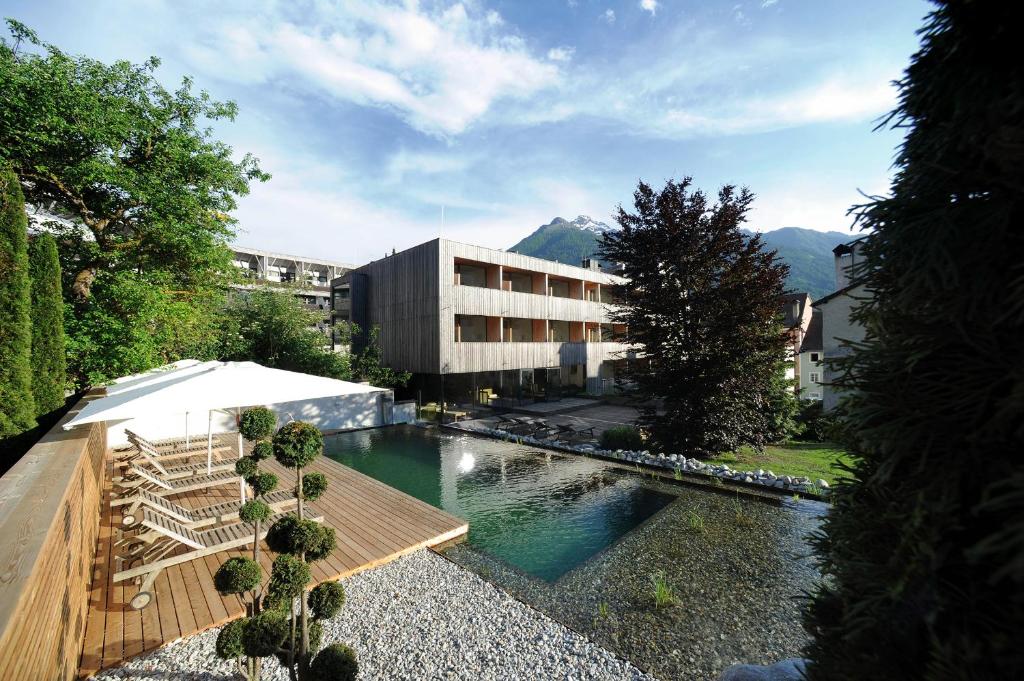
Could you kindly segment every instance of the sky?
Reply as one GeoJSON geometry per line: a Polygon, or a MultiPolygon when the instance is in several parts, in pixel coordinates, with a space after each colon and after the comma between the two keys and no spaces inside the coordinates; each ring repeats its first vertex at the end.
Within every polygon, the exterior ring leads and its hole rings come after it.
{"type": "Polygon", "coordinates": [[[166,87],[175,87],[186,74],[216,99],[237,101],[241,112],[233,123],[216,123],[214,132],[240,155],[251,151],[273,177],[239,201],[237,244],[358,264],[439,236],[505,249],[553,218],[585,215],[611,223],[618,204],[629,207],[639,179],[657,186],[687,176],[708,193],[727,183],[747,186],[757,195],[747,226],[760,231],[789,226],[849,232],[848,208],[868,194],[885,194],[900,133],[875,127],[896,102],[894,86],[919,43],[916,33],[929,7],[920,0],[642,0],[396,1],[190,2],[178,0],[1,0],[0,15],[18,19],[64,50],[103,60],[162,58],[158,76],[166,87]]]}

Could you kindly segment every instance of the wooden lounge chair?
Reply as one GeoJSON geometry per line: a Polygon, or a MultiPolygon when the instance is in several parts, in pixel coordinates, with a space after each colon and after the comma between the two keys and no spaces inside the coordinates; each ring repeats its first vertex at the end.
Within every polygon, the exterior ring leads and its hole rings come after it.
{"type": "Polygon", "coordinates": [[[223,470],[214,472],[209,475],[198,475],[168,479],[163,478],[146,469],[132,466],[132,469],[136,476],[133,480],[123,480],[115,481],[115,485],[121,489],[121,496],[111,501],[111,507],[133,503],[135,497],[140,491],[145,490],[159,496],[170,496],[196,490],[232,484],[238,484],[242,478],[232,470],[223,470]],[[124,497],[124,493],[132,492],[132,496],[124,497]]]}
{"type": "MultiPolygon", "coordinates": [[[[148,439],[131,430],[125,429],[125,433],[129,441],[137,447],[145,447],[157,454],[167,454],[173,452],[201,451],[205,452],[207,448],[207,441],[205,436],[198,440],[192,439],[187,446],[184,438],[177,438],[154,441],[148,439]]],[[[213,448],[233,447],[234,443],[223,440],[219,434],[213,438],[213,448]]]]}
{"type": "MultiPolygon", "coordinates": [[[[132,461],[143,460],[150,464],[159,463],[158,467],[169,461],[181,461],[191,459],[201,459],[205,461],[207,453],[207,448],[205,444],[199,449],[193,447],[178,449],[155,449],[144,441],[139,441],[129,438],[134,448],[118,452],[114,462],[115,466],[123,467],[132,461]]],[[[234,454],[235,447],[224,444],[215,443],[212,449],[212,457],[219,462],[227,451],[234,454]]]]}
{"type": "MultiPolygon", "coordinates": [[[[141,580],[140,591],[129,602],[133,609],[142,609],[152,602],[152,586],[163,569],[211,554],[252,544],[254,537],[253,527],[247,523],[237,522],[197,531],[148,508],[143,511],[142,524],[148,531],[135,536],[136,542],[121,556],[117,556],[118,571],[112,576],[115,583],[131,579],[141,580]],[[185,546],[191,550],[172,555],[174,551],[185,546]]],[[[270,526],[286,513],[272,515],[261,527],[260,539],[264,539],[270,526]]],[[[310,506],[307,517],[317,522],[323,522],[323,517],[310,506]]]]}
{"type": "Polygon", "coordinates": [[[577,428],[570,424],[556,424],[557,432],[557,439],[560,441],[571,442],[579,440],[591,440],[595,439],[594,431],[594,427],[582,428],[577,428]]]}
{"type": "Polygon", "coordinates": [[[135,479],[141,475],[140,471],[149,471],[153,476],[167,480],[204,475],[209,473],[234,470],[236,461],[217,460],[212,462],[209,467],[205,461],[175,466],[166,466],[157,459],[147,459],[143,461],[130,461],[126,463],[128,470],[123,477],[113,477],[113,482],[117,483],[135,479]]]}
{"type": "MultiPolygon", "coordinates": [[[[193,529],[207,525],[232,521],[238,518],[241,499],[234,499],[216,504],[192,509],[187,508],[175,503],[167,498],[142,489],[138,494],[131,499],[129,507],[122,513],[121,523],[125,526],[132,526],[141,521],[140,508],[148,507],[193,529]]],[[[289,489],[280,489],[265,495],[262,499],[276,513],[296,503],[293,491],[289,489]]]]}

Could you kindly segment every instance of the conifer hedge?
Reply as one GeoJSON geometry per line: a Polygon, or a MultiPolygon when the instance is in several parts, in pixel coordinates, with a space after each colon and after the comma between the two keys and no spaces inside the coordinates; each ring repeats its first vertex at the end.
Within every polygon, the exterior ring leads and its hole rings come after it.
{"type": "Polygon", "coordinates": [[[56,241],[50,234],[40,234],[32,239],[29,249],[29,258],[31,283],[32,325],[32,362],[33,378],[32,385],[37,417],[63,407],[66,382],[66,365],[61,274],[56,241]]]}
{"type": "Polygon", "coordinates": [[[867,338],[839,368],[852,393],[844,404],[846,432],[855,461],[851,481],[833,488],[834,505],[816,542],[828,579],[812,601],[807,620],[813,637],[808,672],[812,680],[1024,679],[1024,389],[1024,63],[1020,50],[1021,3],[946,1],[927,18],[920,48],[900,83],[900,103],[889,123],[907,128],[890,194],[861,207],[861,223],[869,230],[861,275],[874,299],[856,309],[855,316],[868,330],[867,338]]]}
{"type": "Polygon", "coordinates": [[[24,207],[24,199],[16,174],[0,165],[0,314],[2,318],[0,325],[0,438],[12,437],[35,426],[35,411],[32,391],[30,291],[27,237],[27,218],[24,207]]]}

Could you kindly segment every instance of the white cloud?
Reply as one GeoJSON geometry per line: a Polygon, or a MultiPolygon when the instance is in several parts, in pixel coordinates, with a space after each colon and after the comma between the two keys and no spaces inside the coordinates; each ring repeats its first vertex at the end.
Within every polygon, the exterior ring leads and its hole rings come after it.
{"type": "Polygon", "coordinates": [[[561,46],[559,47],[551,48],[547,54],[547,58],[552,61],[561,62],[568,62],[572,60],[575,52],[575,48],[570,46],[561,46]]]}
{"type": "MultiPolygon", "coordinates": [[[[846,213],[852,206],[862,204],[867,201],[855,186],[829,178],[788,175],[779,179],[780,183],[773,187],[766,187],[759,191],[748,218],[747,226],[758,231],[767,231],[789,226],[797,226],[826,231],[849,232],[855,217],[846,213]]],[[[860,188],[864,193],[878,195],[888,193],[889,179],[883,176],[875,179],[870,185],[860,188]]]]}
{"type": "Polygon", "coordinates": [[[416,129],[433,134],[458,135],[488,113],[497,101],[525,99],[558,84],[560,75],[556,66],[532,55],[521,38],[505,29],[500,14],[457,3],[434,13],[411,1],[400,6],[354,1],[337,6],[315,5],[300,25],[291,21],[285,11],[275,7],[246,21],[235,15],[212,27],[201,46],[190,48],[186,54],[194,64],[213,74],[246,83],[283,79],[320,91],[337,100],[392,109],[416,129]]]}
{"type": "Polygon", "coordinates": [[[613,9],[607,9],[600,17],[610,25],[614,24],[616,20],[616,15],[613,9]]]}
{"type": "Polygon", "coordinates": [[[773,6],[777,4],[779,0],[762,0],[761,7],[764,8],[768,8],[773,6]]]}
{"type": "Polygon", "coordinates": [[[658,8],[659,4],[658,0],[640,0],[639,5],[640,8],[648,12],[653,16],[655,15],[658,8]]]}

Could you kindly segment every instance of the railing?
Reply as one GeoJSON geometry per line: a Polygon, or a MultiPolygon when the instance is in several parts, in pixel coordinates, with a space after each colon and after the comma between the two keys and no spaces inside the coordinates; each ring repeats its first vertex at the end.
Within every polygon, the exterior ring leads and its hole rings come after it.
{"type": "Polygon", "coordinates": [[[82,400],[0,479],[0,675],[4,680],[69,679],[77,678],[88,607],[88,597],[99,526],[107,429],[100,423],[65,432],[61,426],[76,415],[88,398],[82,400]]]}
{"type": "Polygon", "coordinates": [[[619,354],[625,352],[627,346],[620,343],[542,342],[458,342],[451,345],[450,372],[455,373],[482,371],[494,371],[524,368],[539,368],[578,365],[616,359],[619,354]]]}

